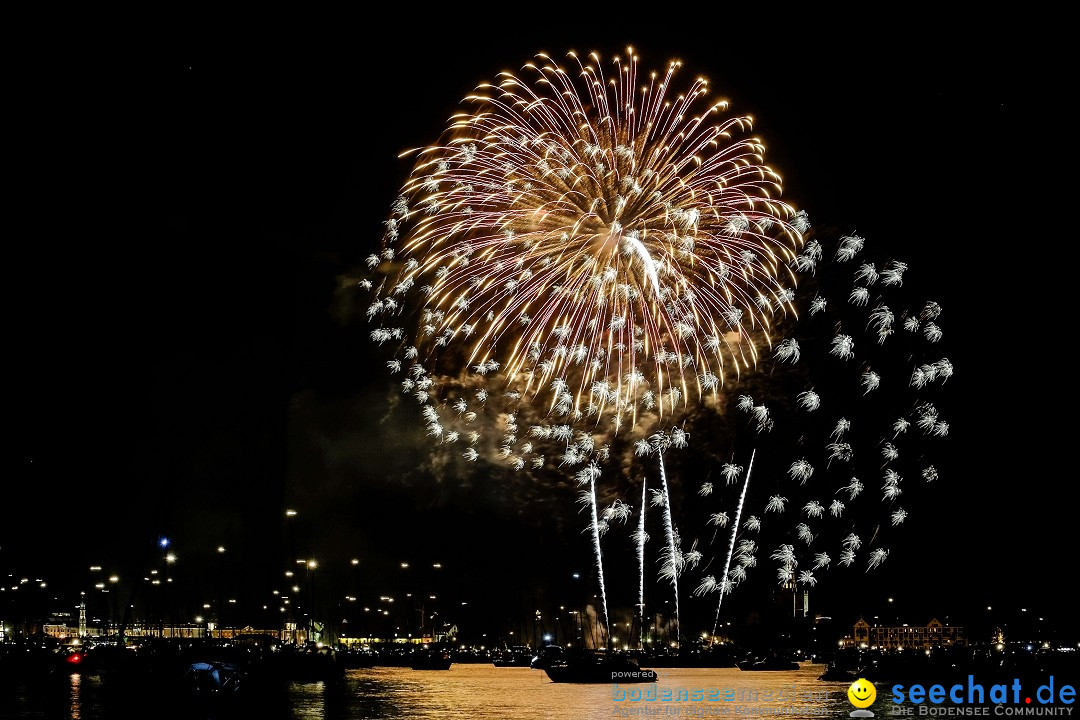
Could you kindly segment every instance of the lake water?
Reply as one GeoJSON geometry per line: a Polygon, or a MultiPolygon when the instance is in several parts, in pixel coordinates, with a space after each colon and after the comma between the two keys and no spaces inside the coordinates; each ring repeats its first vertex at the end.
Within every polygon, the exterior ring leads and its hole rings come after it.
{"type": "MultiPolygon", "coordinates": [[[[525,668],[499,668],[483,664],[456,664],[446,671],[419,671],[406,668],[377,668],[350,671],[338,682],[289,683],[272,692],[228,705],[192,706],[177,698],[116,696],[94,676],[73,675],[52,679],[47,684],[4,687],[0,693],[0,719],[9,720],[36,718],[70,718],[74,720],[169,717],[210,719],[242,718],[314,720],[355,720],[388,718],[458,720],[550,719],[717,717],[777,717],[798,719],[846,717],[853,708],[846,698],[847,684],[817,680],[825,666],[806,664],[796,672],[742,672],[735,668],[699,669],[661,668],[659,682],[623,686],[552,683],[542,671],[525,668]],[[632,700],[641,691],[648,698],[655,689],[656,699],[632,700]]],[[[881,692],[872,709],[880,718],[889,714],[881,692]]]]}

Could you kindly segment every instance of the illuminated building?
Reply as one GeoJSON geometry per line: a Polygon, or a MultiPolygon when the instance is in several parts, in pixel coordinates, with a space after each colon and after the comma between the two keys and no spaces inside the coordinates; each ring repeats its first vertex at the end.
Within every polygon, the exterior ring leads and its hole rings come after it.
{"type": "Polygon", "coordinates": [[[921,650],[967,644],[962,626],[944,625],[934,617],[926,626],[896,625],[871,625],[861,618],[854,624],[852,635],[847,636],[840,641],[841,647],[856,647],[862,649],[907,650],[921,650]]]}

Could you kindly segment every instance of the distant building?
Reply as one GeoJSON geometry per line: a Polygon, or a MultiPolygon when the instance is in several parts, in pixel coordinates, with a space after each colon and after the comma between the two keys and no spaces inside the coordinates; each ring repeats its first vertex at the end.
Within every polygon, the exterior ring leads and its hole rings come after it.
{"type": "Polygon", "coordinates": [[[841,647],[855,647],[863,649],[906,650],[923,650],[967,644],[962,626],[944,625],[934,617],[926,626],[911,626],[906,624],[898,626],[871,625],[861,618],[854,624],[852,634],[843,638],[840,642],[841,647]]]}
{"type": "Polygon", "coordinates": [[[81,627],[82,633],[79,626],[71,626],[61,623],[45,623],[42,627],[42,633],[47,636],[62,640],[88,636],[97,636],[101,634],[100,628],[83,626],[81,627]]]}

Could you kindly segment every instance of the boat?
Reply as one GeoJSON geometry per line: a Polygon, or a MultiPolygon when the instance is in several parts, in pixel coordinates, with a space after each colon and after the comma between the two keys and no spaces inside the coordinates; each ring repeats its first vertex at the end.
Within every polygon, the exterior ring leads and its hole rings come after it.
{"type": "Polygon", "coordinates": [[[184,679],[193,695],[200,696],[211,694],[222,694],[238,692],[243,674],[238,664],[223,662],[202,662],[196,661],[189,665],[184,674],[184,679]]]}
{"type": "Polygon", "coordinates": [[[452,659],[448,651],[422,651],[414,655],[410,667],[414,670],[449,670],[452,664],[452,659]]]}
{"type": "Polygon", "coordinates": [[[549,645],[540,649],[536,655],[530,662],[531,669],[543,670],[552,665],[564,662],[566,658],[566,652],[561,646],[555,645],[549,645]]]}
{"type": "Polygon", "coordinates": [[[529,667],[533,659],[536,655],[530,647],[525,645],[516,645],[509,648],[499,651],[493,655],[492,662],[495,667],[529,667]]]}
{"type": "Polygon", "coordinates": [[[553,683],[589,683],[596,684],[617,683],[622,684],[656,682],[658,675],[654,670],[643,669],[635,659],[623,654],[612,654],[594,651],[575,655],[569,655],[546,664],[543,669],[553,683]]]}
{"type": "Polygon", "coordinates": [[[772,654],[764,657],[749,657],[735,664],[740,671],[791,671],[800,669],[799,663],[791,658],[776,654],[772,654]]]}

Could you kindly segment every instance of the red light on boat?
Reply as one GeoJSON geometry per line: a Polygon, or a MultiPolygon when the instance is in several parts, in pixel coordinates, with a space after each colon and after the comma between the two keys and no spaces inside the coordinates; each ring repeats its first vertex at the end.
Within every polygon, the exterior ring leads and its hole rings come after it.
{"type": "Polygon", "coordinates": [[[73,664],[77,664],[81,662],[82,658],[82,654],[78,653],[74,653],[66,657],[66,662],[73,664]]]}

